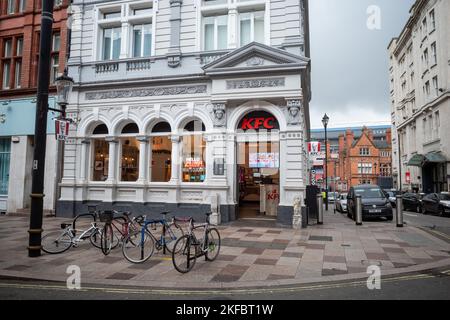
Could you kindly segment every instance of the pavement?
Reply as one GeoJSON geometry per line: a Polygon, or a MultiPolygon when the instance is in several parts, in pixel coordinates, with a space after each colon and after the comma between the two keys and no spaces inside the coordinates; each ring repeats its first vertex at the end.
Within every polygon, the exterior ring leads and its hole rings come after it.
{"type": "MultiPolygon", "coordinates": [[[[312,283],[319,283],[361,279],[367,279],[367,267],[371,265],[379,265],[383,276],[391,276],[450,266],[450,243],[412,225],[397,229],[394,222],[380,221],[364,222],[363,226],[355,226],[354,222],[344,215],[327,212],[324,216],[324,226],[310,226],[306,229],[296,230],[249,222],[237,222],[219,226],[222,242],[220,254],[216,261],[210,262],[199,259],[192,271],[187,274],[180,274],[173,267],[170,255],[155,254],[144,264],[132,264],[124,259],[120,249],[116,249],[108,256],[104,257],[100,250],[92,247],[88,241],[61,254],[53,255],[44,254],[37,258],[28,258],[27,253],[29,219],[25,217],[9,216],[0,216],[0,277],[66,282],[69,275],[66,272],[69,265],[76,265],[80,267],[82,285],[129,286],[180,290],[185,289],[213,289],[270,288],[312,283]]],[[[44,218],[44,230],[58,229],[61,222],[67,222],[67,219],[55,218],[44,218]]]]}

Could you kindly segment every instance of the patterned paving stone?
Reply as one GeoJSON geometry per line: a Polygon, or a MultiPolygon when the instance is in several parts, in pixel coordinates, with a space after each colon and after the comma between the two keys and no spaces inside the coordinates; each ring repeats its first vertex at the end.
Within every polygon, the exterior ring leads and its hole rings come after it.
{"type": "Polygon", "coordinates": [[[15,265],[8,267],[3,270],[18,271],[23,271],[27,270],[31,268],[30,266],[22,265],[15,265]]]}
{"type": "Polygon", "coordinates": [[[366,255],[367,259],[372,260],[389,260],[389,258],[387,254],[382,253],[378,253],[366,252],[366,255]]]}
{"type": "Polygon", "coordinates": [[[245,254],[261,255],[264,251],[266,249],[260,248],[254,248],[248,247],[250,248],[246,248],[243,252],[245,254]]]}
{"type": "Polygon", "coordinates": [[[343,256],[324,256],[324,262],[342,263],[344,263],[346,262],[346,258],[343,256]]]}
{"type": "Polygon", "coordinates": [[[304,253],[296,252],[292,252],[284,251],[281,256],[281,257],[294,258],[301,258],[303,254],[304,253]]]}
{"type": "Polygon", "coordinates": [[[237,256],[233,255],[218,254],[220,255],[217,258],[217,260],[222,261],[231,261],[235,260],[237,256]]]}
{"type": "Polygon", "coordinates": [[[260,265],[274,265],[276,264],[278,260],[276,259],[270,259],[258,258],[260,259],[256,259],[255,264],[260,265]]]}
{"type": "Polygon", "coordinates": [[[307,249],[314,249],[321,250],[325,249],[325,244],[308,243],[306,246],[307,249]]]}
{"type": "Polygon", "coordinates": [[[121,273],[117,272],[119,273],[115,273],[107,277],[107,279],[124,280],[129,280],[135,277],[137,275],[133,274],[125,273],[121,273]]]}

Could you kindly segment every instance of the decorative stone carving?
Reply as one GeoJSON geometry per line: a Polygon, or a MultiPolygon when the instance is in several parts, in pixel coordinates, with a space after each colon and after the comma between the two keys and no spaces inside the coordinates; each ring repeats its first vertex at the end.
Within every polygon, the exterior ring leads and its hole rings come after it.
{"type": "Polygon", "coordinates": [[[180,66],[181,62],[181,55],[174,55],[172,56],[168,56],[168,66],[172,68],[176,68],[176,67],[180,66]]]}
{"type": "Polygon", "coordinates": [[[267,79],[262,79],[240,80],[230,80],[226,82],[227,86],[227,89],[236,89],[253,88],[276,87],[281,87],[285,86],[285,78],[269,78],[267,79]]]}
{"type": "Polygon", "coordinates": [[[294,211],[293,220],[293,227],[294,229],[298,229],[302,228],[302,224],[301,205],[301,199],[300,197],[296,197],[294,200],[293,207],[294,211]]]}
{"type": "Polygon", "coordinates": [[[213,103],[211,108],[210,106],[212,118],[214,125],[214,127],[225,127],[226,125],[226,108],[225,103],[219,102],[221,103],[213,103]]]}
{"type": "Polygon", "coordinates": [[[302,109],[301,111],[302,105],[302,101],[299,99],[288,99],[287,102],[288,121],[288,125],[297,125],[301,124],[302,116],[302,109]]]}
{"type": "Polygon", "coordinates": [[[264,59],[260,57],[256,56],[254,56],[246,61],[247,66],[259,66],[264,65],[264,59]]]}
{"type": "Polygon", "coordinates": [[[164,87],[152,88],[138,89],[116,90],[107,91],[89,92],[86,93],[86,100],[99,100],[108,99],[127,98],[136,97],[159,96],[173,95],[190,94],[197,94],[206,93],[207,89],[207,85],[193,85],[191,86],[182,86],[164,87]]]}

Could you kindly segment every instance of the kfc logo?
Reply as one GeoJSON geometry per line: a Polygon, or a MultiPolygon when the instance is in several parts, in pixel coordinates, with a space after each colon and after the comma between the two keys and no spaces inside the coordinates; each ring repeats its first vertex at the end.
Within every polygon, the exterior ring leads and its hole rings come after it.
{"type": "Polygon", "coordinates": [[[308,152],[313,154],[317,154],[320,150],[321,146],[320,142],[309,142],[308,145],[308,152]]]}
{"type": "Polygon", "coordinates": [[[238,128],[245,131],[248,130],[256,130],[254,131],[263,130],[275,130],[279,129],[279,125],[275,117],[271,114],[265,111],[255,111],[246,115],[240,122],[238,128]]]}
{"type": "Polygon", "coordinates": [[[241,129],[246,130],[257,130],[261,129],[261,126],[263,129],[267,129],[269,130],[274,129],[274,125],[275,119],[274,117],[265,118],[261,117],[257,118],[245,118],[243,119],[241,129]]]}

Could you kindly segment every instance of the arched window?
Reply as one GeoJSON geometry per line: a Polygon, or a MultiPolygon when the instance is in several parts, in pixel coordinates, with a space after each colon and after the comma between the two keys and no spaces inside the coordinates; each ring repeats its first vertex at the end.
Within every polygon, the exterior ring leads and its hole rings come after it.
{"type": "Polygon", "coordinates": [[[150,170],[151,174],[151,182],[168,182],[171,178],[172,159],[171,155],[172,151],[172,142],[170,138],[171,128],[168,122],[158,122],[153,128],[151,134],[151,166],[150,170]]]}
{"type": "Polygon", "coordinates": [[[92,135],[92,142],[93,158],[91,168],[91,177],[92,181],[103,181],[107,180],[108,176],[109,162],[109,143],[104,138],[109,134],[107,126],[104,124],[98,124],[94,129],[92,135]]]}
{"type": "Polygon", "coordinates": [[[199,120],[193,120],[186,124],[183,131],[182,142],[182,166],[183,182],[204,182],[206,175],[206,145],[203,134],[206,130],[204,124],[199,120]]]}
{"type": "Polygon", "coordinates": [[[138,126],[134,123],[129,124],[125,125],[121,132],[120,141],[121,149],[120,166],[121,170],[120,181],[137,181],[139,174],[139,142],[136,138],[136,136],[139,132],[138,126]]]}

